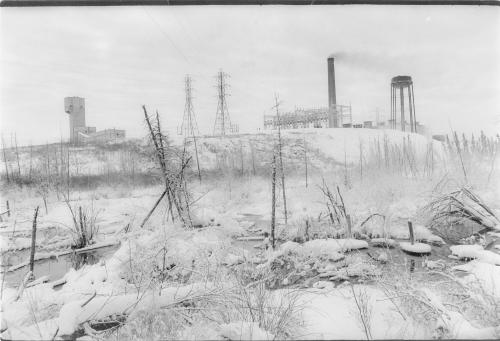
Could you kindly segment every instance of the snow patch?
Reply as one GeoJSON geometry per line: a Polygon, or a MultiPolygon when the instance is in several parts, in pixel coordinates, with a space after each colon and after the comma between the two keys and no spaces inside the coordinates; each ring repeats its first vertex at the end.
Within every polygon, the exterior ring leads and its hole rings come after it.
{"type": "Polygon", "coordinates": [[[431,253],[431,246],[427,244],[421,243],[416,243],[412,244],[409,242],[401,242],[400,245],[401,249],[409,253],[420,254],[426,254],[431,253]]]}
{"type": "Polygon", "coordinates": [[[480,261],[485,263],[489,263],[495,265],[500,265],[500,255],[491,251],[485,249],[480,245],[456,245],[450,247],[452,254],[456,256],[460,259],[476,259],[480,261]]]}
{"type": "Polygon", "coordinates": [[[239,322],[235,322],[224,324],[220,326],[220,332],[221,336],[230,340],[274,340],[274,335],[260,328],[258,322],[247,322],[241,321],[239,322]]]}

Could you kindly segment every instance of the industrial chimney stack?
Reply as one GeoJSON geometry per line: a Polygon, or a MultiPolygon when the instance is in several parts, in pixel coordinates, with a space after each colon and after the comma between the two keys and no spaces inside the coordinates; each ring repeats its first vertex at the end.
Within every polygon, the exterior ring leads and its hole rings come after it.
{"type": "Polygon", "coordinates": [[[327,60],[328,68],[328,88],[329,110],[329,128],[338,128],[338,120],[336,106],[336,95],[335,80],[334,57],[330,56],[327,60]]]}

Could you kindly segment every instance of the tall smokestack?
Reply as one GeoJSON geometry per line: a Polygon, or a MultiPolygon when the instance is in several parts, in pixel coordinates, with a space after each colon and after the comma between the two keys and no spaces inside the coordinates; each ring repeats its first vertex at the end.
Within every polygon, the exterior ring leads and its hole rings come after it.
{"type": "Polygon", "coordinates": [[[334,128],[338,127],[338,119],[336,110],[335,105],[336,107],[336,95],[335,80],[334,57],[330,56],[327,60],[328,68],[328,88],[329,110],[329,127],[334,128]]]}

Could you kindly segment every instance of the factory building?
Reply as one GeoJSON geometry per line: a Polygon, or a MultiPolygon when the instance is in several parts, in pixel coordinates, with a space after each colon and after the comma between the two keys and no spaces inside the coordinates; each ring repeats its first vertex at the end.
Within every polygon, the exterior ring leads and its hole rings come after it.
{"type": "Polygon", "coordinates": [[[335,69],[335,60],[333,56],[328,56],[327,61],[328,95],[328,107],[316,109],[296,109],[291,112],[283,112],[278,115],[264,115],[264,129],[282,129],[313,128],[356,128],[379,129],[397,129],[426,135],[428,132],[425,126],[421,125],[416,119],[414,94],[413,91],[413,82],[411,76],[396,76],[391,79],[391,118],[386,122],[378,120],[378,113],[376,121],[365,121],[362,123],[355,123],[352,119],[352,110],[351,106],[337,104],[336,92],[335,69]],[[406,111],[410,115],[405,115],[406,111]]]}
{"type": "Polygon", "coordinates": [[[69,116],[70,140],[71,144],[94,143],[101,143],[114,142],[125,138],[125,130],[111,129],[106,129],[98,132],[95,127],[90,127],[86,126],[85,117],[85,99],[80,97],[66,97],[64,100],[64,107],[65,111],[69,116]]]}
{"type": "Polygon", "coordinates": [[[327,60],[328,76],[328,108],[300,109],[296,109],[292,112],[285,112],[278,115],[264,115],[264,129],[276,129],[279,127],[283,129],[310,128],[337,128],[346,125],[352,124],[352,110],[351,106],[337,104],[336,97],[335,78],[334,59],[331,55],[327,60]]]}

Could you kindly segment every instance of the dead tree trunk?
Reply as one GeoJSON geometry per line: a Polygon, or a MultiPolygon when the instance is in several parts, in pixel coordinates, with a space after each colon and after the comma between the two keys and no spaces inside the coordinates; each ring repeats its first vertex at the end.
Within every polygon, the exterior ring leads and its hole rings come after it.
{"type": "Polygon", "coordinates": [[[31,244],[30,263],[30,270],[33,274],[34,268],[34,262],[36,243],[37,219],[39,209],[38,205],[35,210],[32,227],[31,244]]]}
{"type": "Polygon", "coordinates": [[[273,151],[272,170],[272,201],[271,222],[271,242],[273,250],[275,249],[275,225],[276,195],[276,156],[274,152],[273,151]]]}
{"type": "Polygon", "coordinates": [[[15,146],[16,154],[18,169],[18,177],[21,178],[21,175],[20,160],[18,147],[17,138],[17,134],[15,134],[15,146]]]}
{"type": "Polygon", "coordinates": [[[284,212],[285,224],[287,224],[287,211],[286,198],[285,179],[283,162],[282,151],[281,127],[280,120],[279,109],[279,105],[278,100],[276,94],[275,96],[275,105],[278,122],[278,149],[279,163],[281,179],[281,182],[283,198],[284,212]]]}
{"type": "Polygon", "coordinates": [[[352,224],[350,215],[349,214],[346,216],[347,226],[347,237],[348,239],[351,238],[352,234],[352,224]]]}
{"type": "Polygon", "coordinates": [[[49,146],[47,142],[46,146],[46,150],[47,166],[46,164],[47,170],[47,181],[50,185],[51,176],[50,167],[50,163],[49,146]]]}
{"type": "Polygon", "coordinates": [[[195,148],[195,152],[197,165],[198,176],[200,184],[201,184],[202,179],[201,177],[201,173],[199,161],[198,150],[197,145],[196,138],[193,131],[193,140],[195,148]]]}
{"type": "Polygon", "coordinates": [[[363,147],[361,139],[360,142],[359,147],[360,155],[360,159],[359,163],[360,167],[360,176],[361,182],[363,179],[363,147]]]}
{"type": "Polygon", "coordinates": [[[29,180],[31,183],[32,177],[32,157],[33,147],[34,146],[30,145],[30,156],[29,173],[29,180]]]}
{"type": "Polygon", "coordinates": [[[252,165],[253,175],[255,176],[256,174],[255,161],[254,148],[252,143],[250,143],[251,153],[252,161],[252,165]]]}
{"type": "MultiPolygon", "coordinates": [[[[182,182],[170,179],[166,165],[166,157],[163,144],[163,137],[159,123],[159,117],[158,112],[156,117],[157,123],[156,132],[153,127],[145,106],[143,104],[143,109],[146,121],[155,150],[165,183],[166,194],[169,201],[169,207],[175,206],[179,218],[186,227],[187,224],[184,215],[184,211],[182,205],[181,193],[178,192],[182,190],[182,182]]],[[[181,171],[183,172],[186,164],[182,159],[181,171]]],[[[175,218],[171,215],[173,220],[175,218]]]]}
{"type": "Polygon", "coordinates": [[[307,189],[308,185],[308,169],[307,152],[307,148],[305,136],[303,138],[304,149],[304,153],[305,171],[305,186],[307,189]]]}
{"type": "Polygon", "coordinates": [[[244,173],[244,166],[243,149],[242,143],[240,140],[240,149],[241,165],[241,175],[245,174],[244,173]]]}
{"type": "Polygon", "coordinates": [[[83,248],[83,247],[87,246],[88,241],[87,240],[86,231],[86,227],[84,221],[84,216],[82,212],[82,208],[80,205],[79,210],[79,214],[80,228],[82,239],[82,243],[81,247],[83,248]]]}
{"type": "Polygon", "coordinates": [[[169,190],[165,189],[152,208],[144,219],[140,226],[142,228],[150,217],[156,208],[167,193],[167,191],[169,190]]]}
{"type": "Polygon", "coordinates": [[[408,221],[408,225],[410,238],[410,243],[413,245],[415,242],[414,231],[413,226],[411,221],[408,221]]]}
{"type": "Polygon", "coordinates": [[[69,201],[70,195],[70,188],[71,184],[70,171],[70,153],[69,144],[67,147],[67,158],[66,162],[67,162],[66,166],[67,180],[67,195],[69,201]]]}
{"type": "Polygon", "coordinates": [[[6,153],[6,149],[4,139],[2,134],[2,146],[3,156],[5,167],[7,182],[8,183],[10,183],[10,178],[9,174],[7,158],[6,153]]]}

